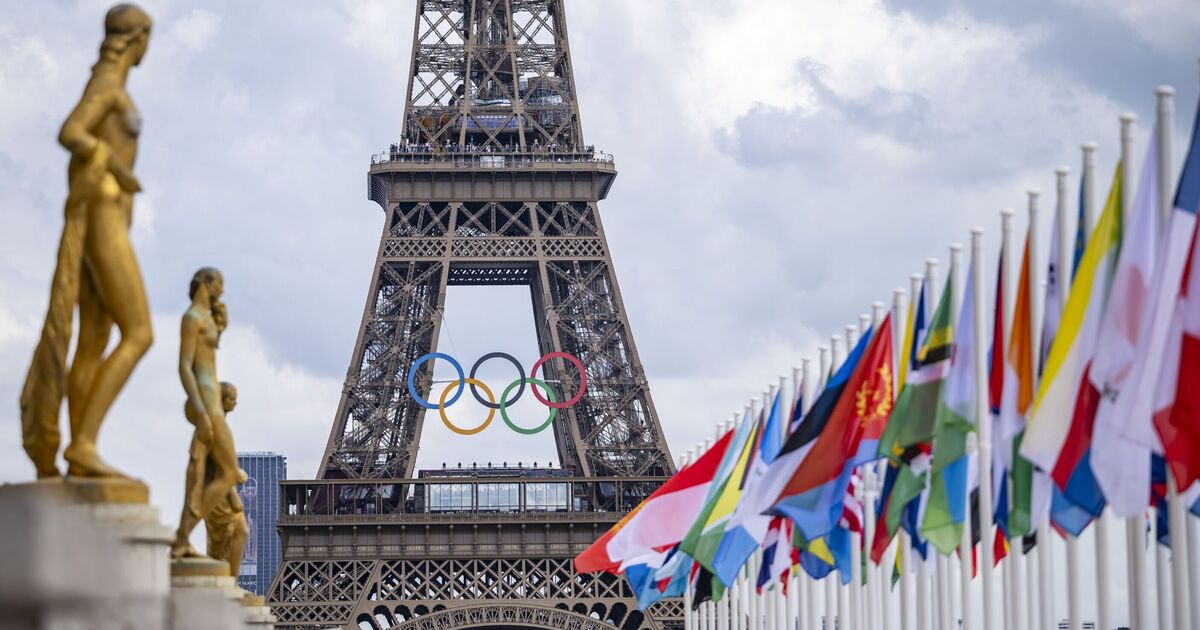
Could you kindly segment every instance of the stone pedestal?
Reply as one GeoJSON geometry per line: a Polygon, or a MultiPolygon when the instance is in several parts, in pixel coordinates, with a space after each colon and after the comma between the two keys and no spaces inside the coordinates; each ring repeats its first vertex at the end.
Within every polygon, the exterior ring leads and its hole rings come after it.
{"type": "Polygon", "coordinates": [[[0,629],[68,630],[98,628],[121,630],[163,630],[167,628],[168,563],[171,532],[160,524],[158,510],[149,504],[146,485],[130,480],[61,479],[34,483],[0,486],[0,569],[0,629]]]}
{"type": "Polygon", "coordinates": [[[273,630],[276,619],[267,605],[263,597],[249,594],[245,594],[241,601],[243,616],[247,630],[273,630]]]}
{"type": "Polygon", "coordinates": [[[208,558],[186,558],[171,561],[171,630],[224,630],[245,628],[241,601],[245,592],[237,586],[235,578],[230,575],[228,563],[208,558]]]}

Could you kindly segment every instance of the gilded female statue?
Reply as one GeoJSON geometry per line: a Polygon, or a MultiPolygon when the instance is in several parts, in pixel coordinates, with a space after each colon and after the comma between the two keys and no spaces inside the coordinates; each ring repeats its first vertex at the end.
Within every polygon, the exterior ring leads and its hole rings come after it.
{"type": "Polygon", "coordinates": [[[133,370],[152,343],[151,317],[140,271],[129,237],[133,196],[142,189],[132,171],[142,121],[125,87],[128,71],[141,62],[150,40],[151,18],[131,3],[114,6],[105,16],[105,36],[82,97],[63,125],[58,140],[71,154],[68,170],[69,191],[65,206],[65,224],[52,283],[48,313],[21,397],[23,443],[41,478],[59,476],[56,460],[59,443],[58,413],[65,387],[69,410],[71,440],[64,453],[68,475],[79,477],[121,477],[120,473],[100,460],[95,444],[102,421],[133,370]],[[80,327],[75,355],[68,370],[66,357],[72,334],[74,308],[79,307],[80,327]],[[120,341],[108,356],[104,355],[114,323],[121,333],[120,341]]]}

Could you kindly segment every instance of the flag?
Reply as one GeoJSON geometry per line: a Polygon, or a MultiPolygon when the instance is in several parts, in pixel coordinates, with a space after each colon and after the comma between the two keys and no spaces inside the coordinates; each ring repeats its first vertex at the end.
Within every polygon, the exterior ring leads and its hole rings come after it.
{"type": "Polygon", "coordinates": [[[769,587],[774,580],[781,580],[786,588],[786,577],[790,572],[792,564],[792,528],[789,521],[781,517],[773,517],[770,521],[766,538],[764,542],[759,573],[756,578],[756,589],[761,593],[764,587],[769,587]]]}
{"type": "Polygon", "coordinates": [[[770,512],[789,517],[808,539],[822,536],[833,530],[841,515],[845,496],[853,469],[876,458],[880,438],[892,408],[894,381],[892,367],[893,360],[891,318],[890,313],[876,328],[865,335],[858,345],[869,344],[812,450],[788,480],[770,512]]]}
{"type": "Polygon", "coordinates": [[[1148,407],[1145,414],[1131,415],[1132,389],[1136,382],[1137,359],[1147,342],[1152,305],[1149,298],[1157,264],[1159,212],[1157,134],[1152,134],[1132,207],[1127,210],[1120,249],[1089,375],[1090,383],[1099,393],[1091,445],[1092,472],[1105,498],[1117,516],[1123,518],[1142,514],[1150,503],[1151,450],[1144,445],[1123,436],[1127,425],[1140,422],[1145,427],[1139,432],[1153,434],[1152,418],[1148,407]]]}
{"type": "Polygon", "coordinates": [[[948,280],[933,318],[927,328],[925,315],[929,303],[928,282],[922,285],[913,322],[912,349],[908,357],[909,367],[907,381],[897,397],[896,404],[880,442],[881,454],[889,457],[899,468],[887,505],[885,524],[890,534],[894,534],[901,525],[914,538],[914,545],[923,546],[919,525],[920,506],[915,502],[925,492],[931,453],[932,425],[950,355],[952,296],[948,280]]]}
{"type": "Polygon", "coordinates": [[[1118,165],[1104,210],[1086,248],[1065,306],[1059,330],[1050,351],[1020,449],[1020,454],[1043,470],[1052,471],[1056,483],[1067,493],[1069,479],[1088,453],[1092,417],[1088,413],[1089,386],[1086,373],[1094,348],[1104,305],[1110,268],[1120,246],[1122,166],[1118,165]]]}
{"type": "MultiPolygon", "coordinates": [[[[1165,463],[1179,488],[1189,488],[1200,474],[1200,236],[1193,232],[1192,247],[1183,280],[1183,291],[1176,307],[1174,330],[1168,352],[1165,356],[1164,373],[1158,387],[1166,392],[1174,391],[1174,400],[1169,404],[1162,404],[1154,415],[1154,424],[1163,440],[1165,463]]],[[[1188,182],[1192,199],[1185,200],[1193,209],[1200,204],[1200,165],[1194,173],[1183,173],[1195,179],[1188,182]]],[[[1192,155],[1189,155],[1188,166],[1192,166],[1192,155]]],[[[1195,150],[1196,143],[1194,138],[1192,145],[1195,150]]],[[[1183,192],[1183,181],[1179,190],[1183,192]]]]}
{"type": "Polygon", "coordinates": [[[1165,239],[1166,245],[1154,298],[1155,308],[1150,339],[1145,352],[1147,366],[1162,365],[1157,379],[1151,380],[1152,368],[1144,372],[1134,405],[1134,414],[1139,414],[1149,405],[1153,410],[1153,422],[1157,435],[1149,438],[1125,434],[1154,448],[1154,437],[1160,438],[1166,466],[1181,492],[1190,487],[1200,474],[1200,405],[1200,349],[1196,346],[1200,335],[1200,272],[1195,268],[1200,258],[1196,236],[1196,215],[1200,202],[1200,108],[1198,108],[1191,141],[1177,189],[1165,239]],[[1148,389],[1154,392],[1154,399],[1148,403],[1143,399],[1148,389]]]}
{"type": "Polygon", "coordinates": [[[978,351],[974,337],[976,331],[975,314],[980,307],[974,300],[974,268],[980,261],[972,260],[966,285],[964,301],[955,330],[951,365],[947,375],[935,416],[930,492],[921,528],[923,536],[944,554],[951,554],[962,542],[964,522],[968,518],[969,468],[971,460],[966,449],[967,435],[978,428],[977,404],[983,392],[979,392],[976,381],[975,362],[978,351]]]}
{"type": "MultiPolygon", "coordinates": [[[[740,499],[742,481],[749,465],[763,427],[763,415],[761,411],[756,421],[746,417],[742,423],[751,429],[741,443],[728,474],[722,482],[718,491],[714,494],[680,544],[681,550],[690,555],[700,564],[710,571],[716,579],[726,586],[733,580],[727,580],[718,572],[717,565],[718,552],[725,537],[726,526],[740,499]]],[[[718,590],[713,596],[720,595],[718,590]]]]}
{"type": "Polygon", "coordinates": [[[679,542],[699,513],[707,497],[713,478],[733,436],[733,432],[727,432],[695,462],[681,469],[578,556],[574,562],[576,572],[583,573],[618,570],[623,563],[651,552],[664,549],[679,542]]]}
{"type": "Polygon", "coordinates": [[[650,555],[626,567],[624,574],[638,601],[637,608],[643,611],[663,598],[681,596],[687,587],[688,579],[695,564],[687,554],[680,552],[677,544],[666,552],[650,555]]]}
{"type": "Polygon", "coordinates": [[[739,494],[740,500],[726,526],[724,535],[713,558],[713,572],[726,585],[731,585],[738,572],[754,551],[762,545],[766,537],[771,518],[749,510],[751,503],[746,497],[756,492],[756,486],[762,479],[768,467],[782,448],[783,422],[781,403],[781,392],[777,392],[766,421],[758,435],[757,443],[751,451],[746,471],[743,476],[739,494]]]}
{"type": "MultiPolygon", "coordinates": [[[[1006,255],[1002,255],[999,261],[995,293],[993,319],[993,334],[988,359],[988,393],[990,417],[992,424],[992,436],[1001,434],[1000,420],[1001,405],[1004,389],[1007,360],[1004,341],[1005,335],[1004,319],[1005,309],[1004,295],[1006,255]]],[[[1007,555],[1008,517],[1009,513],[1008,490],[1008,472],[1007,463],[1012,457],[1006,457],[1001,443],[993,437],[995,445],[992,452],[993,521],[996,525],[993,544],[994,551],[993,556],[994,562],[998,562],[1007,555]]],[[[1011,454],[1010,447],[1007,452],[1011,454]]]]}
{"type": "Polygon", "coordinates": [[[808,455],[825,429],[846,388],[847,383],[856,369],[870,337],[864,336],[837,370],[826,382],[822,392],[794,432],[789,435],[778,453],[751,490],[743,496],[737,510],[737,518],[767,512],[775,503],[780,493],[808,455]]]}
{"type": "Polygon", "coordinates": [[[1008,487],[1001,489],[997,496],[1005,495],[1008,503],[1004,517],[1006,535],[1010,538],[1027,536],[1033,532],[1041,521],[1050,502],[1051,480],[1046,474],[1035,469],[1031,463],[1019,454],[1019,447],[1023,439],[1029,408],[1032,402],[1036,377],[1033,366],[1033,336],[1031,246],[1030,231],[1026,232],[1016,291],[1008,349],[1006,353],[998,420],[993,436],[995,451],[1007,473],[1004,477],[1008,487]]]}

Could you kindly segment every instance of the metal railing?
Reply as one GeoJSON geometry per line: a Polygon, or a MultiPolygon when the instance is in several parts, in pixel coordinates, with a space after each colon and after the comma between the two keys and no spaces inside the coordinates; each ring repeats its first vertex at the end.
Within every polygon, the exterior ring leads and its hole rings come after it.
{"type": "Polygon", "coordinates": [[[556,148],[529,148],[525,150],[502,147],[474,148],[406,145],[394,145],[390,150],[372,155],[371,165],[395,163],[430,164],[446,164],[464,168],[510,168],[549,163],[595,163],[614,164],[614,156],[590,147],[580,150],[568,150],[556,148]]]}
{"type": "Polygon", "coordinates": [[[540,513],[550,518],[552,514],[622,512],[632,509],[665,481],[666,477],[622,477],[600,478],[563,477],[447,477],[432,478],[369,480],[304,480],[280,482],[281,522],[291,521],[296,523],[340,517],[350,520],[389,520],[402,518],[406,515],[421,515],[423,520],[438,519],[441,514],[456,519],[468,514],[517,514],[540,513]]]}

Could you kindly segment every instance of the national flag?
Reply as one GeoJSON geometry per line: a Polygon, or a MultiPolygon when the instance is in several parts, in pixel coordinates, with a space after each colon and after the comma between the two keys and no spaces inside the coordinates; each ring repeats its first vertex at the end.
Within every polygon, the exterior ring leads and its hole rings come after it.
{"type": "MultiPolygon", "coordinates": [[[[883,554],[896,533],[896,527],[891,528],[887,526],[886,518],[901,465],[897,457],[889,457],[887,453],[900,452],[896,443],[896,432],[891,429],[893,424],[890,418],[880,442],[880,456],[887,457],[887,465],[884,475],[884,481],[877,506],[875,535],[872,541],[869,556],[877,565],[881,562],[883,554]]],[[[897,382],[902,388],[906,385],[909,368],[914,362],[917,350],[915,339],[918,315],[920,313],[920,330],[924,330],[924,290],[923,285],[908,305],[902,341],[898,354],[897,382]]]]}
{"type": "Polygon", "coordinates": [[[792,528],[789,520],[779,517],[773,517],[769,523],[768,532],[764,542],[759,573],[756,578],[756,587],[758,592],[762,592],[763,588],[768,587],[776,580],[782,581],[786,588],[786,577],[790,574],[792,563],[792,528]]]}
{"type": "Polygon", "coordinates": [[[966,295],[955,330],[951,364],[937,409],[935,418],[930,488],[930,494],[921,528],[923,536],[944,554],[950,554],[961,545],[964,524],[969,515],[968,507],[970,458],[966,446],[968,434],[977,430],[979,420],[977,406],[982,392],[978,391],[975,368],[977,353],[981,351],[974,338],[976,330],[975,314],[981,306],[975,303],[974,294],[975,280],[973,270],[980,261],[972,260],[965,291],[966,295]]]}
{"type": "Polygon", "coordinates": [[[576,572],[583,573],[618,570],[623,563],[651,552],[665,549],[679,542],[684,536],[704,505],[716,472],[733,437],[733,432],[727,432],[695,462],[682,468],[577,557],[574,562],[576,572]]]}
{"type": "MultiPolygon", "coordinates": [[[[988,393],[990,417],[993,437],[1000,434],[1000,424],[1001,402],[1004,390],[1006,365],[1004,316],[1006,307],[1004,297],[1006,254],[999,261],[995,293],[993,319],[993,334],[988,359],[988,393]]],[[[1007,555],[1008,507],[1008,471],[1006,462],[1010,459],[1005,457],[998,441],[996,445],[992,452],[993,521],[996,525],[993,544],[994,549],[993,558],[996,563],[1007,555]]]]}
{"type": "Polygon", "coordinates": [[[869,337],[864,336],[837,370],[826,382],[820,395],[806,414],[798,427],[787,438],[775,458],[763,473],[753,488],[742,497],[737,512],[738,516],[763,514],[772,507],[780,493],[812,449],[823,432],[863,354],[869,337]]]}
{"type": "Polygon", "coordinates": [[[930,288],[927,281],[922,286],[913,325],[913,348],[908,357],[909,367],[907,382],[901,390],[881,442],[881,453],[897,464],[899,468],[887,505],[885,524],[891,536],[903,525],[917,547],[924,545],[919,529],[920,506],[916,500],[923,496],[928,486],[927,474],[932,450],[932,425],[949,361],[952,325],[952,296],[948,280],[931,322],[926,326],[930,288]]]}
{"type": "Polygon", "coordinates": [[[845,495],[853,469],[876,458],[880,438],[892,408],[894,381],[892,367],[893,355],[891,318],[890,314],[860,341],[869,345],[811,451],[784,486],[771,512],[789,517],[808,539],[826,535],[833,529],[841,514],[845,495]]]}
{"type": "Polygon", "coordinates": [[[1036,378],[1033,365],[1033,335],[1031,247],[1030,232],[1026,232],[1017,285],[1008,348],[1005,357],[1005,365],[998,420],[993,436],[995,450],[1008,474],[1004,476],[1008,487],[1001,489],[997,496],[1005,495],[1008,502],[1004,519],[1006,535],[1010,538],[1027,536],[1034,531],[1044,515],[1050,501],[1051,481],[1045,473],[1035,470],[1032,464],[1018,453],[1024,434],[1028,411],[1032,402],[1036,378]]]}
{"type": "Polygon", "coordinates": [[[740,500],[726,526],[724,537],[719,543],[711,567],[718,578],[727,585],[732,584],[738,572],[754,551],[762,545],[766,537],[771,517],[749,510],[752,503],[747,497],[755,493],[757,486],[762,480],[769,465],[776,457],[782,446],[784,420],[781,407],[781,392],[777,392],[766,421],[757,436],[757,442],[751,450],[746,470],[742,478],[739,493],[740,500]]]}
{"type": "Polygon", "coordinates": [[[1159,212],[1157,134],[1153,134],[1148,147],[1133,206],[1127,210],[1120,249],[1095,352],[1089,372],[1090,384],[1100,393],[1091,444],[1092,472],[1104,496],[1118,517],[1125,518],[1142,514],[1150,503],[1150,448],[1123,436],[1128,425],[1139,422],[1145,427],[1129,431],[1153,434],[1153,423],[1149,408],[1142,414],[1132,415],[1133,388],[1145,364],[1135,357],[1144,352],[1149,336],[1152,304],[1149,299],[1157,265],[1159,212]]]}
{"type": "MultiPolygon", "coordinates": [[[[1166,244],[1154,297],[1155,308],[1150,339],[1145,350],[1147,366],[1162,366],[1153,388],[1146,386],[1151,369],[1144,370],[1133,413],[1140,414],[1146,406],[1143,397],[1148,389],[1156,394],[1150,404],[1157,436],[1140,439],[1143,444],[1153,447],[1153,437],[1160,437],[1166,466],[1181,491],[1190,488],[1200,474],[1200,321],[1200,270],[1195,269],[1200,262],[1200,244],[1197,240],[1196,214],[1200,204],[1200,109],[1198,107],[1190,145],[1177,189],[1165,239],[1166,244]]],[[[1132,439],[1139,439],[1137,435],[1127,435],[1132,439]]]]}
{"type": "Polygon", "coordinates": [[[741,443],[728,476],[723,480],[718,491],[713,494],[701,514],[680,544],[682,550],[711,572],[726,587],[732,580],[726,580],[719,574],[716,561],[721,544],[725,537],[726,526],[740,499],[742,481],[749,465],[763,427],[763,416],[761,411],[756,421],[747,417],[743,422],[750,427],[750,431],[741,443]]]}
{"type": "Polygon", "coordinates": [[[1118,166],[1104,210],[1086,248],[1064,309],[1059,331],[1051,348],[1040,385],[1020,448],[1020,454],[1045,471],[1052,471],[1056,482],[1073,501],[1080,502],[1069,494],[1068,482],[1088,452],[1092,417],[1088,413],[1088,384],[1086,371],[1093,353],[1105,302],[1110,269],[1120,247],[1122,166],[1118,166]]]}
{"type": "Polygon", "coordinates": [[[687,587],[690,573],[695,563],[687,554],[680,552],[677,544],[666,552],[651,555],[625,567],[624,574],[638,601],[638,609],[643,611],[664,598],[681,596],[687,587]]]}

